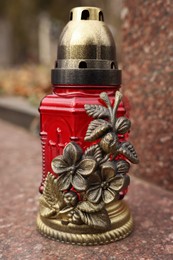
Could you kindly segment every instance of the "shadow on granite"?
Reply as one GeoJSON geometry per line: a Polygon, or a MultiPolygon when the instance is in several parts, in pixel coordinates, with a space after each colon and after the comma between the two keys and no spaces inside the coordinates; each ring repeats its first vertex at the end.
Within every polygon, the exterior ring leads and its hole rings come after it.
{"type": "Polygon", "coordinates": [[[41,236],[36,229],[36,218],[38,207],[38,188],[41,177],[41,147],[38,138],[21,128],[10,124],[1,120],[0,125],[1,132],[0,139],[1,146],[0,153],[0,170],[1,168],[0,179],[1,186],[0,193],[1,203],[0,226],[0,259],[5,260],[40,260],[68,260],[72,259],[115,260],[153,260],[166,260],[173,259],[173,194],[133,177],[131,179],[131,184],[127,200],[133,214],[135,223],[135,228],[133,233],[125,239],[118,242],[102,246],[83,247],[81,246],[73,246],[50,240],[41,236]]]}

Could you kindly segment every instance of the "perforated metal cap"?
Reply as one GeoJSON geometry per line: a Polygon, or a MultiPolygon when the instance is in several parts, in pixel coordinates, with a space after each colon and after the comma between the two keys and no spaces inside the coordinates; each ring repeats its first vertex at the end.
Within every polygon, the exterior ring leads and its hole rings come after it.
{"type": "Polygon", "coordinates": [[[104,22],[104,18],[102,10],[100,8],[92,7],[78,7],[71,10],[70,15],[70,20],[63,30],[59,40],[56,68],[52,70],[52,81],[53,85],[60,84],[94,85],[121,85],[121,72],[118,68],[116,57],[116,50],[113,38],[108,28],[104,22]]]}

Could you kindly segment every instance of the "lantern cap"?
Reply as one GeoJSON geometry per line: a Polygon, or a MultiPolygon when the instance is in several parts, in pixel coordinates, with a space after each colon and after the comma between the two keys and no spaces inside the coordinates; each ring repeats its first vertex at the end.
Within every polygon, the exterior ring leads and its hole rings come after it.
{"type": "Polygon", "coordinates": [[[114,41],[110,31],[104,22],[104,17],[103,12],[100,8],[92,7],[76,7],[71,10],[70,15],[70,20],[65,27],[60,36],[58,47],[58,50],[56,66],[52,71],[52,82],[54,85],[59,84],[98,85],[121,85],[121,72],[118,68],[116,57],[116,50],[114,41]]]}

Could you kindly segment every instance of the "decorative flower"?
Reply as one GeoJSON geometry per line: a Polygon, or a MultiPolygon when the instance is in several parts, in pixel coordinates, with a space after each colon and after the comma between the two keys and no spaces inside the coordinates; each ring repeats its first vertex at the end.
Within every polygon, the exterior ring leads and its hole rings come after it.
{"type": "Polygon", "coordinates": [[[75,207],[77,205],[78,201],[78,197],[76,193],[77,192],[71,191],[70,191],[64,194],[64,201],[67,206],[71,207],[75,207]]]}
{"type": "Polygon", "coordinates": [[[90,180],[91,185],[89,189],[87,190],[86,194],[89,201],[94,203],[98,203],[102,200],[107,204],[114,200],[119,198],[119,192],[123,189],[128,186],[130,180],[128,176],[122,174],[124,174],[128,172],[129,166],[128,162],[124,161],[125,160],[121,160],[116,162],[109,161],[101,165],[101,169],[99,173],[97,172],[96,172],[91,176],[89,182],[90,180]]]}
{"type": "Polygon", "coordinates": [[[84,178],[94,172],[96,166],[96,162],[94,159],[90,158],[82,158],[82,154],[83,154],[82,150],[78,144],[74,142],[69,142],[65,147],[63,151],[63,155],[58,156],[52,160],[52,164],[51,165],[54,172],[55,173],[59,175],[59,177],[57,183],[58,187],[61,191],[66,190],[67,190],[72,186],[78,191],[85,191],[87,188],[87,180],[84,178]]]}

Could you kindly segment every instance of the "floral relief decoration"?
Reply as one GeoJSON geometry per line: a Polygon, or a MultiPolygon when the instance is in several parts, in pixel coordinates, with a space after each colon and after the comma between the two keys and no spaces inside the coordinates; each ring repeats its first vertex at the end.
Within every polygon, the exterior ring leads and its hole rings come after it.
{"type": "Polygon", "coordinates": [[[99,230],[104,231],[109,230],[111,226],[110,218],[106,209],[106,205],[121,199],[130,182],[130,178],[127,174],[130,168],[130,163],[138,163],[138,158],[135,150],[132,144],[127,141],[121,141],[120,136],[124,135],[129,132],[131,125],[130,120],[123,116],[117,117],[117,110],[122,98],[122,94],[116,90],[114,105],[112,106],[109,98],[106,92],[101,92],[100,97],[105,105],[95,105],[89,104],[85,105],[86,113],[93,118],[88,127],[84,141],[95,142],[84,151],[76,142],[70,142],[64,147],[63,154],[54,158],[51,165],[54,174],[48,173],[44,186],[43,194],[40,199],[40,213],[42,217],[56,219],[60,220],[63,225],[87,225],[99,230]]]}

